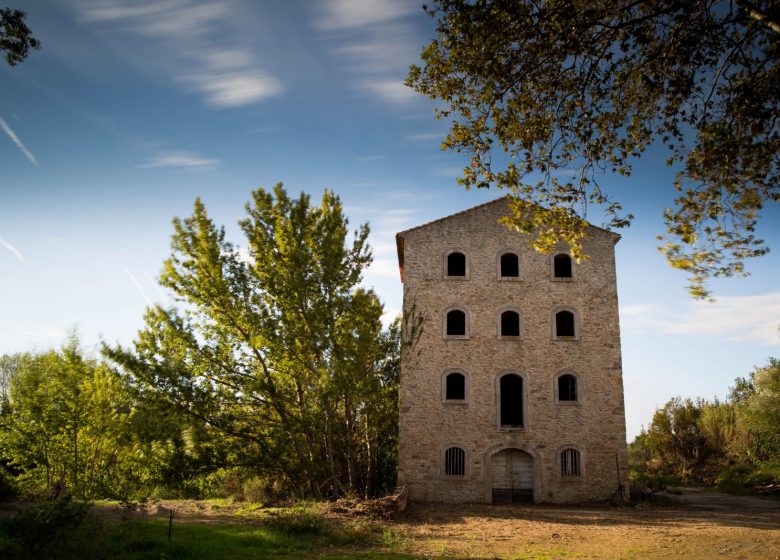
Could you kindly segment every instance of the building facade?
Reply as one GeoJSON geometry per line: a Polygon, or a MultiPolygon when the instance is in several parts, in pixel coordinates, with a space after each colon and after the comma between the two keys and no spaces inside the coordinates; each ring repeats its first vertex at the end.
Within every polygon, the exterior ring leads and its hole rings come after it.
{"type": "Polygon", "coordinates": [[[615,496],[627,481],[627,456],[614,248],[619,235],[590,226],[583,250],[590,257],[577,265],[566,253],[542,254],[533,251],[527,237],[508,229],[498,221],[510,212],[507,197],[396,234],[404,294],[404,318],[401,361],[398,484],[407,488],[411,500],[442,502],[493,502],[524,501],[566,503],[604,500],[615,496]]]}

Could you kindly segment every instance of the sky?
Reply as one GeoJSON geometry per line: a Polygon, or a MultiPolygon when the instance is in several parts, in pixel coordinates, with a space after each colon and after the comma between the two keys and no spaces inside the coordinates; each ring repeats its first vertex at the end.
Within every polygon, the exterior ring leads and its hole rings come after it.
{"type": "MultiPolygon", "coordinates": [[[[382,298],[388,320],[400,312],[401,292],[394,233],[501,196],[495,189],[466,191],[455,184],[466,156],[440,151],[447,124],[434,119],[434,104],[402,84],[409,67],[434,35],[434,22],[422,12],[420,0],[320,0],[316,1],[188,0],[7,0],[13,7],[27,12],[27,23],[43,46],[15,68],[0,63],[0,353],[57,348],[74,329],[88,351],[97,352],[99,342],[130,344],[141,325],[145,306],[169,301],[155,281],[169,252],[172,217],[190,215],[195,197],[201,197],[214,221],[225,226],[229,240],[243,244],[237,223],[253,190],[283,182],[292,197],[304,190],[317,200],[326,187],[340,195],[352,227],[369,222],[374,259],[363,280],[382,298]]],[[[691,300],[685,289],[686,277],[666,265],[655,236],[663,231],[661,212],[672,201],[673,172],[664,166],[665,153],[654,149],[636,163],[631,178],[602,177],[603,186],[637,217],[616,247],[628,439],[649,423],[654,410],[674,396],[725,398],[734,379],[780,355],[780,209],[777,204],[765,208],[758,232],[775,251],[748,264],[751,277],[714,282],[715,303],[691,300]]],[[[587,216],[597,226],[603,217],[587,216]]]]}

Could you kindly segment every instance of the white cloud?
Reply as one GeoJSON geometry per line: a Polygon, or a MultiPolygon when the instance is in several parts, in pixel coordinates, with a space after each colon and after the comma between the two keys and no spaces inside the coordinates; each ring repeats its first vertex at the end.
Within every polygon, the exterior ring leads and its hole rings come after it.
{"type": "Polygon", "coordinates": [[[217,108],[230,108],[248,105],[276,95],[283,91],[283,86],[278,79],[261,70],[256,70],[247,72],[218,73],[207,73],[196,76],[186,77],[182,80],[189,82],[198,90],[204,94],[206,103],[217,108]]]}
{"type": "Polygon", "coordinates": [[[196,154],[182,151],[170,152],[155,155],[139,167],[146,168],[158,168],[162,167],[183,168],[192,168],[208,166],[212,166],[221,162],[218,159],[204,158],[196,154]]]}
{"type": "Polygon", "coordinates": [[[668,309],[648,304],[622,306],[620,310],[622,330],[628,335],[645,333],[651,331],[659,331],[670,334],[689,336],[709,336],[732,341],[747,341],[769,346],[780,346],[780,334],[777,329],[780,324],[780,291],[758,295],[721,297],[714,302],[687,301],[681,309],[673,311],[668,309]]]}
{"type": "Polygon", "coordinates": [[[259,102],[281,93],[283,89],[281,81],[267,70],[258,66],[251,51],[240,45],[229,45],[230,40],[237,35],[231,27],[237,23],[228,2],[216,1],[199,3],[195,0],[172,0],[136,3],[126,0],[107,2],[103,0],[81,0],[76,5],[82,21],[105,24],[113,23],[122,30],[152,38],[147,40],[159,43],[159,51],[169,67],[179,69],[173,72],[174,79],[202,95],[206,104],[219,109],[239,107],[259,102]]]}
{"type": "Polygon", "coordinates": [[[320,17],[314,24],[322,30],[338,30],[359,28],[378,23],[383,23],[404,17],[420,11],[419,3],[415,1],[383,0],[329,0],[323,4],[323,9],[320,17]]]}
{"type": "Polygon", "coordinates": [[[397,104],[409,102],[417,98],[417,94],[410,88],[405,85],[401,79],[386,78],[384,79],[370,79],[362,80],[359,84],[361,88],[369,92],[381,100],[384,101],[397,104]]]}
{"type": "Polygon", "coordinates": [[[4,247],[14,255],[20,262],[24,262],[23,256],[19,250],[11,244],[1,239],[0,240],[0,246],[4,247]]]}
{"type": "Polygon", "coordinates": [[[437,133],[418,133],[409,135],[406,137],[410,140],[415,141],[427,142],[437,140],[442,140],[446,137],[446,133],[437,133]]]}
{"type": "Polygon", "coordinates": [[[30,162],[37,166],[38,162],[34,155],[30,152],[18,136],[10,127],[2,117],[0,117],[0,126],[6,134],[17,147],[27,158],[30,162]]]}
{"type": "Polygon", "coordinates": [[[406,18],[423,15],[419,2],[412,0],[330,0],[322,4],[314,22],[314,27],[324,34],[331,46],[330,50],[354,76],[352,83],[356,89],[374,96],[379,102],[404,103],[419,97],[403,83],[410,64],[418,60],[424,39],[416,35],[414,26],[406,18]]]}

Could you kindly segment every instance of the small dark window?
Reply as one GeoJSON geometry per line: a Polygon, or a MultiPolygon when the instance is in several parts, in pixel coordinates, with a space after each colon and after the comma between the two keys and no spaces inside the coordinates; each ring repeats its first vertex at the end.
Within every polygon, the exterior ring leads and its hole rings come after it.
{"type": "Polygon", "coordinates": [[[519,277],[519,260],[517,255],[513,253],[506,253],[501,256],[500,262],[501,272],[501,277],[519,277]]]}
{"type": "Polygon", "coordinates": [[[465,452],[463,449],[456,447],[451,447],[446,450],[445,455],[445,467],[444,469],[445,475],[452,476],[465,476],[465,452]]]}
{"type": "Polygon", "coordinates": [[[466,315],[464,311],[458,310],[452,310],[447,313],[446,320],[446,334],[456,336],[465,336],[466,332],[466,315]]]}
{"type": "Polygon", "coordinates": [[[503,427],[522,427],[523,423],[523,380],[519,375],[512,374],[501,377],[500,382],[500,425],[503,427]]]}
{"type": "Polygon", "coordinates": [[[452,252],[447,257],[447,276],[464,277],[466,276],[466,257],[463,253],[457,252],[452,252]]]}
{"type": "Polygon", "coordinates": [[[561,476],[566,477],[580,477],[580,453],[576,449],[570,448],[561,452],[561,476]]]}
{"type": "Polygon", "coordinates": [[[574,314],[569,311],[560,311],[555,315],[556,331],[556,336],[561,337],[575,337],[575,327],[574,314]]]}
{"type": "Polygon", "coordinates": [[[446,376],[445,396],[446,400],[465,400],[465,375],[458,373],[451,373],[446,376]]]}
{"type": "Polygon", "coordinates": [[[559,254],[554,257],[554,278],[572,278],[572,266],[571,257],[566,254],[559,254]]]}
{"type": "Polygon", "coordinates": [[[518,313],[514,311],[506,311],[501,314],[501,336],[505,337],[509,336],[516,337],[520,336],[520,318],[518,313]]]}
{"type": "Polygon", "coordinates": [[[570,374],[565,374],[558,377],[558,397],[560,401],[578,401],[577,392],[577,380],[575,376],[570,374]]]}

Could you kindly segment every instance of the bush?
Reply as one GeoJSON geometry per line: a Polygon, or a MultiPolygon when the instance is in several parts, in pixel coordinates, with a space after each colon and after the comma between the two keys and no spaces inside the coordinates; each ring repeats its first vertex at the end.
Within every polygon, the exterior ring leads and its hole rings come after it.
{"type": "Polygon", "coordinates": [[[4,524],[4,528],[8,537],[10,550],[2,551],[4,557],[21,558],[68,558],[74,556],[76,543],[83,539],[77,539],[78,530],[89,516],[91,505],[83,502],[74,502],[67,498],[54,501],[42,501],[21,512],[4,524]]]}
{"type": "Polygon", "coordinates": [[[244,481],[243,486],[243,496],[245,501],[252,503],[264,504],[268,499],[268,483],[266,479],[255,476],[244,481]]]}
{"type": "Polygon", "coordinates": [[[742,464],[734,465],[724,470],[717,478],[717,486],[719,490],[734,493],[750,493],[755,491],[758,487],[780,483],[780,465],[768,462],[763,462],[752,465],[742,464]]]}
{"type": "Polygon", "coordinates": [[[314,510],[309,507],[300,505],[272,514],[265,523],[265,524],[272,528],[289,535],[319,535],[325,533],[328,526],[325,519],[320,512],[314,510]]]}
{"type": "Polygon", "coordinates": [[[0,501],[7,501],[13,499],[17,494],[17,490],[7,476],[0,470],[0,501]]]}

